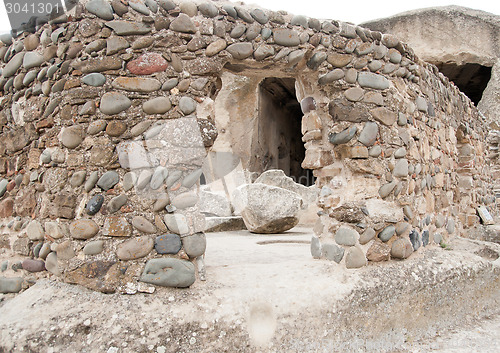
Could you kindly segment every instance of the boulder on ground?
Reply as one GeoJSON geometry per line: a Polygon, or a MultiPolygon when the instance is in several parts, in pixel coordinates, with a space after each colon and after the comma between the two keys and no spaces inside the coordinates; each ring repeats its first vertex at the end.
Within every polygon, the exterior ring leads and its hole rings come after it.
{"type": "Polygon", "coordinates": [[[239,187],[233,192],[233,200],[236,209],[241,210],[241,215],[248,230],[255,233],[262,233],[266,234],[279,233],[289,230],[298,224],[299,220],[299,213],[303,204],[302,198],[297,193],[281,188],[260,183],[246,184],[239,187]]]}

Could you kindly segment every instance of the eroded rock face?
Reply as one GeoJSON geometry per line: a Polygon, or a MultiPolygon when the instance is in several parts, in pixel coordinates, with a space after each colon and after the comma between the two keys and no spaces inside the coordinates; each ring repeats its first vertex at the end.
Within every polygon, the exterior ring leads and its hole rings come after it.
{"type": "Polygon", "coordinates": [[[257,233],[280,233],[290,229],[297,225],[299,221],[298,215],[303,203],[302,199],[298,194],[285,189],[258,183],[244,185],[235,190],[233,198],[237,199],[237,203],[241,210],[241,214],[248,230],[257,233]]]}

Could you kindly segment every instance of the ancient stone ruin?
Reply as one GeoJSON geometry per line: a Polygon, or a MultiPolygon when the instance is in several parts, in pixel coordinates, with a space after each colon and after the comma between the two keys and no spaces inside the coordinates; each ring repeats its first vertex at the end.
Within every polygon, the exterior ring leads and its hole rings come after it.
{"type": "Polygon", "coordinates": [[[0,188],[0,224],[1,292],[17,292],[42,276],[53,276],[103,292],[152,292],[152,285],[186,287],[204,278],[203,255],[207,244],[205,215],[232,216],[238,209],[251,231],[262,232],[283,231],[296,224],[297,210],[310,202],[310,186],[316,184],[318,209],[311,246],[312,257],[335,261],[348,268],[359,268],[373,262],[404,258],[427,247],[445,247],[448,237],[457,236],[481,221],[476,210],[481,206],[494,215],[497,211],[491,171],[498,159],[486,158],[489,117],[479,113],[473,102],[433,65],[419,59],[408,45],[392,35],[337,21],[324,21],[227,3],[175,3],[170,0],[130,0],[127,5],[118,0],[91,0],[78,5],[72,13],[38,26],[35,32],[1,37],[0,188]],[[307,189],[289,183],[285,175],[254,181],[253,176],[271,169],[280,170],[307,189]],[[262,222],[263,217],[275,214],[284,211],[278,221],[262,222]],[[215,204],[218,195],[223,197],[216,211],[205,211],[215,204]],[[280,200],[289,202],[286,211],[280,200]],[[264,209],[271,203],[275,210],[264,209]]]}

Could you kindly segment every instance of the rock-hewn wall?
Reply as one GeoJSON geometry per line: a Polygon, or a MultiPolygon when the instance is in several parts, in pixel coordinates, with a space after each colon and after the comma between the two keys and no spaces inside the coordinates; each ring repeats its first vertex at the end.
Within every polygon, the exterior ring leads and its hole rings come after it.
{"type": "MultiPolygon", "coordinates": [[[[70,16],[40,26],[36,33],[24,33],[12,40],[4,35],[0,55],[2,61],[0,135],[0,197],[2,277],[1,291],[19,291],[24,284],[49,273],[100,291],[151,291],[149,284],[184,287],[196,281],[196,262],[203,278],[203,255],[206,243],[203,217],[197,208],[200,168],[218,133],[224,133],[211,104],[220,89],[221,75],[226,71],[257,78],[288,76],[296,80],[297,95],[303,109],[302,130],[306,151],[303,167],[314,170],[321,193],[318,203],[322,208],[311,247],[313,256],[345,263],[350,268],[364,266],[366,262],[408,257],[412,252],[430,244],[443,244],[447,237],[478,221],[474,206],[491,203],[491,182],[485,157],[486,133],[474,105],[432,66],[421,61],[398,38],[336,21],[324,21],[226,4],[181,2],[180,6],[168,0],[129,1],[129,7],[119,1],[93,0],[78,6],[70,16]]],[[[244,107],[245,102],[234,101],[231,105],[244,107]]]]}

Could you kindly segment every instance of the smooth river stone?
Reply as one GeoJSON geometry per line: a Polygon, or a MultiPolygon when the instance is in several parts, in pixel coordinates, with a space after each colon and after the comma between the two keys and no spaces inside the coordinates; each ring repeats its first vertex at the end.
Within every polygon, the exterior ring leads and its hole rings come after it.
{"type": "Polygon", "coordinates": [[[169,193],[161,193],[157,195],[157,198],[153,206],[153,210],[154,212],[158,212],[164,210],[166,206],[170,204],[170,198],[168,194],[169,193]]]}
{"type": "Polygon", "coordinates": [[[394,225],[390,225],[386,227],[378,234],[379,239],[385,242],[389,241],[395,233],[396,231],[396,229],[394,225]]]}
{"type": "Polygon", "coordinates": [[[102,96],[100,104],[100,108],[101,112],[108,115],[112,115],[117,114],[128,109],[132,104],[129,98],[122,94],[117,92],[107,92],[102,96]]]}
{"type": "Polygon", "coordinates": [[[204,233],[194,233],[196,234],[186,236],[182,238],[182,242],[184,250],[190,258],[195,258],[204,254],[206,249],[206,237],[204,233]]]}
{"type": "Polygon", "coordinates": [[[148,101],[143,104],[143,111],[147,114],[163,114],[167,112],[171,109],[172,106],[169,98],[167,97],[158,97],[148,101]]]}
{"type": "Polygon", "coordinates": [[[364,145],[368,147],[373,145],[376,141],[376,139],[378,135],[378,124],[373,122],[367,122],[363,128],[358,138],[358,141],[362,143],[364,145]]]}
{"type": "Polygon", "coordinates": [[[197,194],[194,192],[186,192],[181,194],[180,194],[173,198],[171,204],[179,210],[195,206],[199,199],[197,194]]]}
{"type": "Polygon", "coordinates": [[[112,55],[120,52],[121,51],[130,47],[130,45],[127,40],[121,37],[111,37],[106,40],[106,55],[112,55]]]}
{"type": "Polygon", "coordinates": [[[182,246],[181,238],[176,234],[164,234],[156,237],[154,244],[155,250],[160,254],[177,254],[181,250],[182,246]]]}
{"type": "Polygon", "coordinates": [[[126,237],[130,236],[132,231],[131,227],[126,218],[117,216],[115,216],[106,218],[102,231],[103,235],[115,237],[126,237]]]}
{"type": "Polygon", "coordinates": [[[300,44],[300,41],[298,33],[295,30],[283,28],[277,28],[273,30],[273,34],[274,40],[276,44],[289,47],[292,46],[296,46],[300,44]]]}
{"type": "Polygon", "coordinates": [[[347,227],[341,226],[336,232],[334,238],[335,238],[335,242],[340,245],[350,246],[354,246],[359,237],[359,235],[357,231],[353,229],[347,227]]]}
{"type": "Polygon", "coordinates": [[[82,185],[84,183],[86,175],[86,171],[78,171],[73,174],[70,179],[70,185],[73,187],[78,187],[82,185]]]}
{"type": "Polygon", "coordinates": [[[148,236],[143,236],[135,238],[125,241],[117,246],[117,257],[121,260],[127,261],[128,260],[132,260],[144,257],[149,254],[152,250],[154,246],[154,242],[152,238],[148,236]]]}
{"type": "Polygon", "coordinates": [[[92,172],[86,182],[85,181],[84,190],[87,192],[91,191],[95,186],[97,182],[99,179],[99,172],[97,171],[93,171],[95,172],[92,172]]]}
{"type": "MultiPolygon", "coordinates": [[[[87,134],[91,135],[95,135],[100,132],[104,131],[106,128],[107,124],[106,120],[100,119],[98,120],[96,120],[90,123],[88,128],[87,130],[87,134]]],[[[92,102],[91,102],[92,104],[94,103],[92,102]]]]}
{"type": "Polygon", "coordinates": [[[189,33],[193,34],[196,33],[196,27],[191,20],[186,14],[181,13],[178,17],[173,20],[170,25],[170,30],[177,31],[175,32],[189,33]]]}
{"type": "Polygon", "coordinates": [[[148,93],[152,92],[157,91],[161,88],[161,82],[153,78],[128,77],[118,77],[113,81],[112,85],[114,88],[121,89],[133,92],[137,92],[148,93]]]}
{"type": "Polygon", "coordinates": [[[389,80],[383,76],[374,73],[368,72],[360,72],[359,71],[357,80],[361,87],[368,88],[370,88],[382,90],[389,88],[389,80]]]}
{"type": "Polygon", "coordinates": [[[203,172],[201,168],[192,172],[185,177],[184,178],[182,182],[182,185],[185,187],[189,189],[190,188],[198,182],[203,172]]]}
{"type": "Polygon", "coordinates": [[[85,245],[83,249],[83,253],[86,255],[95,255],[99,254],[103,251],[104,245],[104,241],[102,240],[95,240],[97,241],[92,241],[85,245]]]}
{"type": "Polygon", "coordinates": [[[67,127],[63,128],[63,129],[60,136],[61,142],[64,146],[70,149],[74,149],[80,145],[84,138],[84,132],[81,126],[77,125],[75,126],[67,127]]]}
{"type": "Polygon", "coordinates": [[[400,238],[395,241],[392,245],[391,250],[391,256],[395,258],[401,259],[405,259],[409,257],[413,252],[413,246],[409,239],[405,238],[400,238]]]}
{"type": "Polygon", "coordinates": [[[108,21],[113,20],[113,9],[109,2],[105,0],[90,0],[85,6],[86,10],[104,20],[108,21]]]}
{"type": "Polygon", "coordinates": [[[102,206],[104,201],[104,196],[99,194],[92,197],[88,202],[86,206],[86,210],[89,215],[94,215],[98,213],[102,206]]]}
{"type": "Polygon", "coordinates": [[[196,281],[195,271],[195,267],[193,263],[189,261],[172,258],[161,258],[157,259],[152,259],[148,261],[140,278],[140,281],[147,283],[168,287],[178,287],[183,288],[191,286],[196,281]]]}
{"type": "Polygon", "coordinates": [[[162,167],[157,167],[159,168],[156,168],[151,179],[150,184],[151,189],[156,190],[160,188],[163,185],[164,181],[168,175],[168,171],[166,168],[162,167]]]}
{"type": "Polygon", "coordinates": [[[99,227],[93,220],[89,219],[80,219],[71,223],[69,228],[72,238],[77,239],[83,239],[81,240],[89,239],[95,236],[99,232],[99,227]]]}
{"type": "Polygon", "coordinates": [[[23,279],[22,277],[0,277],[0,293],[17,293],[22,289],[23,279]]]}
{"type": "Polygon", "coordinates": [[[92,73],[85,76],[81,79],[81,82],[90,86],[97,87],[103,86],[104,85],[106,81],[106,77],[100,73],[92,73]]]}
{"type": "Polygon", "coordinates": [[[228,46],[226,49],[232,56],[233,58],[241,60],[245,59],[249,57],[253,54],[253,47],[252,43],[245,42],[241,42],[239,43],[234,43],[228,46]]]}
{"type": "Polygon", "coordinates": [[[144,233],[153,234],[157,231],[155,226],[143,216],[136,216],[132,219],[132,223],[133,227],[140,231],[144,233]]]}
{"type": "Polygon", "coordinates": [[[21,66],[22,65],[25,52],[21,52],[17,54],[3,67],[2,74],[3,77],[8,78],[14,75],[21,66]]]}
{"type": "Polygon", "coordinates": [[[163,56],[157,53],[145,53],[136,59],[131,61],[127,64],[127,68],[132,74],[137,75],[149,75],[157,72],[161,72],[166,70],[168,66],[168,62],[163,58],[163,56]]]}
{"type": "Polygon", "coordinates": [[[196,110],[196,103],[192,98],[188,97],[182,97],[179,101],[179,109],[181,110],[183,114],[188,115],[192,113],[196,110]]]}
{"type": "Polygon", "coordinates": [[[120,195],[115,197],[111,199],[111,200],[108,204],[108,210],[110,213],[114,213],[118,211],[123,206],[127,203],[128,199],[127,195],[123,194],[120,195]]]}
{"type": "Polygon", "coordinates": [[[37,67],[41,65],[45,62],[44,56],[36,52],[29,52],[24,55],[23,60],[23,67],[28,70],[32,68],[37,67]]]}
{"type": "Polygon", "coordinates": [[[168,229],[173,232],[177,234],[185,234],[189,233],[189,228],[186,217],[184,215],[180,214],[166,214],[164,217],[164,221],[168,229]]]}
{"type": "Polygon", "coordinates": [[[116,185],[120,180],[119,174],[113,171],[109,171],[107,172],[101,176],[97,182],[97,186],[106,191],[110,189],[116,185]]]}
{"type": "Polygon", "coordinates": [[[364,267],[367,263],[367,261],[365,255],[362,250],[356,247],[351,247],[346,250],[345,256],[345,260],[346,268],[350,269],[364,267]]]}
{"type": "Polygon", "coordinates": [[[123,179],[122,184],[124,191],[128,191],[132,189],[135,185],[137,181],[137,175],[133,172],[128,172],[124,175],[123,179]]]}
{"type": "Polygon", "coordinates": [[[22,263],[22,268],[27,271],[30,272],[40,272],[45,270],[45,264],[43,260],[25,259],[22,263]]]}

